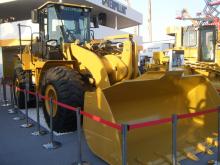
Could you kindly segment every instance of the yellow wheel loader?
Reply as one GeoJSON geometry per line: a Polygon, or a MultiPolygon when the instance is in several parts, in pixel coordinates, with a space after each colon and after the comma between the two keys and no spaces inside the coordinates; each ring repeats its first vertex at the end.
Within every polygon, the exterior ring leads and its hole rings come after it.
{"type": "MultiPolygon", "coordinates": [[[[75,107],[81,107],[84,111],[97,116],[109,121],[121,124],[133,124],[168,117],[175,113],[180,114],[201,111],[211,108],[216,108],[220,103],[220,99],[217,93],[208,80],[201,76],[182,76],[182,72],[169,72],[164,75],[156,76],[149,74],[138,75],[138,66],[137,58],[138,52],[137,45],[133,40],[133,36],[128,34],[119,36],[108,37],[102,40],[95,40],[91,38],[90,21],[90,14],[91,8],[84,6],[62,3],[48,2],[32,12],[32,21],[39,24],[39,36],[31,41],[31,44],[21,48],[20,66],[15,69],[15,85],[37,91],[46,96],[75,107]]],[[[154,162],[170,162],[171,144],[171,124],[157,126],[137,129],[128,132],[128,165],[134,165],[146,164],[154,162]]],[[[93,152],[110,164],[115,165],[120,165],[122,160],[121,153],[121,132],[83,116],[83,126],[88,144],[93,152]]],[[[178,149],[186,158],[187,148],[195,146],[216,131],[217,125],[217,114],[208,114],[210,115],[186,119],[178,123],[178,149]]],[[[76,114],[54,104],[53,123],[55,131],[62,132],[76,129],[76,114]]],[[[49,102],[43,99],[43,108],[46,121],[49,122],[49,102]]],[[[22,94],[17,91],[16,93],[18,105],[23,106],[22,94]]]]}

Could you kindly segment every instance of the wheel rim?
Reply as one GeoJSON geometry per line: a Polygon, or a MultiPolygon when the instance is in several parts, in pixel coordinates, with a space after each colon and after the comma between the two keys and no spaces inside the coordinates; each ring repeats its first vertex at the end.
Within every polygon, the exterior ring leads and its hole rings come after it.
{"type": "MultiPolygon", "coordinates": [[[[57,94],[55,89],[52,85],[48,85],[46,88],[45,92],[45,96],[49,98],[52,98],[53,100],[57,100],[57,94]]],[[[45,107],[48,114],[50,117],[50,100],[45,100],[45,107]]],[[[57,111],[57,104],[53,104],[53,117],[56,115],[57,111]]]]}

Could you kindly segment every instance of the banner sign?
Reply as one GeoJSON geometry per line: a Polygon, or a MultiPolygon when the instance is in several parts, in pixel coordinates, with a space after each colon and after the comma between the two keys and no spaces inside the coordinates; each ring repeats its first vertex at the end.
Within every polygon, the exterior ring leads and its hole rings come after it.
{"type": "Polygon", "coordinates": [[[127,7],[113,0],[102,0],[102,3],[103,5],[112,9],[126,15],[127,7]]]}

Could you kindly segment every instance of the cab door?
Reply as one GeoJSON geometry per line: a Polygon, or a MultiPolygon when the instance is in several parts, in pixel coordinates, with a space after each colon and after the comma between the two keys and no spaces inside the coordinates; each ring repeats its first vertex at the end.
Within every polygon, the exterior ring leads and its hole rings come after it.
{"type": "Polygon", "coordinates": [[[214,62],[215,60],[215,54],[216,36],[216,27],[214,26],[204,26],[199,28],[199,61],[204,62],[214,62]]]}

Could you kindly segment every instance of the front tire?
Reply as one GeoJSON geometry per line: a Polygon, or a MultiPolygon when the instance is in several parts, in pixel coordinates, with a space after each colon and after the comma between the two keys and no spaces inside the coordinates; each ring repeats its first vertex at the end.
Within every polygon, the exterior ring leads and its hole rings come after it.
{"type": "MultiPolygon", "coordinates": [[[[84,94],[83,83],[81,75],[77,72],[67,68],[68,67],[62,66],[57,66],[59,67],[50,68],[45,74],[42,87],[42,94],[48,97],[56,100],[62,103],[73,106],[74,107],[83,107],[84,99],[84,94]]],[[[72,131],[76,130],[77,126],[76,121],[76,113],[68,110],[55,104],[53,106],[53,113],[52,117],[53,123],[53,129],[57,132],[65,132],[72,131]]],[[[43,108],[45,119],[48,125],[49,125],[50,121],[50,104],[48,100],[43,100],[43,108]]]]}

